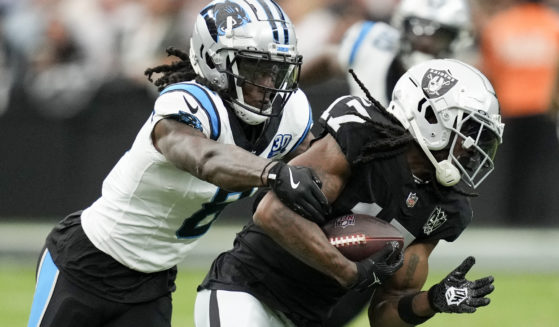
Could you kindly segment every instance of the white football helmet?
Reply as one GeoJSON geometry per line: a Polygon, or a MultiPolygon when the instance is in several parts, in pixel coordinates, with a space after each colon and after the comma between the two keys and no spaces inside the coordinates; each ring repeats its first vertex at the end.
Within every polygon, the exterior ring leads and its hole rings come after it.
{"type": "Polygon", "coordinates": [[[502,141],[504,125],[499,114],[499,104],[494,90],[488,79],[477,69],[460,61],[451,59],[434,59],[413,66],[396,83],[388,110],[408,129],[434,166],[438,182],[445,186],[455,185],[460,179],[475,189],[494,169],[494,157],[498,146],[502,141]],[[448,156],[443,160],[437,160],[441,154],[448,156]]]}
{"type": "Polygon", "coordinates": [[[423,61],[438,58],[453,57],[456,52],[464,49],[473,43],[470,7],[467,0],[402,0],[396,8],[392,18],[392,25],[400,30],[401,36],[401,57],[405,65],[409,67],[423,61]]]}
{"type": "Polygon", "coordinates": [[[231,106],[239,118],[248,124],[254,125],[264,123],[270,116],[279,115],[291,94],[297,89],[299,72],[302,59],[297,50],[297,41],[293,26],[284,11],[273,0],[215,0],[205,7],[197,17],[190,45],[190,61],[196,73],[208,81],[211,87],[218,91],[231,106]],[[256,96],[248,94],[246,89],[257,89],[256,96]]]}

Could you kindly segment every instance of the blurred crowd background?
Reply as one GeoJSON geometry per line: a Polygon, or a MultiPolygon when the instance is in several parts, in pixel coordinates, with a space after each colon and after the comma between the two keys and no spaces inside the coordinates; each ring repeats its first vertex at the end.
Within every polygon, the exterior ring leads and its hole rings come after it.
{"type": "MultiPolygon", "coordinates": [[[[143,73],[145,69],[174,59],[166,57],[165,48],[172,46],[187,49],[194,19],[208,0],[0,0],[0,219],[35,219],[39,217],[61,217],[70,212],[84,208],[98,197],[104,176],[131,144],[137,131],[148,116],[157,95],[155,87],[148,82],[143,73]]],[[[481,69],[494,83],[503,106],[503,115],[506,123],[504,143],[497,156],[497,169],[479,190],[480,198],[474,198],[475,225],[538,226],[559,225],[559,151],[556,112],[552,103],[557,96],[557,70],[559,63],[559,16],[551,16],[556,26],[542,27],[549,32],[548,39],[541,38],[533,21],[503,19],[510,27],[498,27],[498,17],[517,4],[517,0],[471,0],[473,45],[456,57],[481,69]],[[523,22],[530,25],[518,28],[525,33],[519,42],[495,42],[491,39],[507,40],[506,32],[523,22]],[[521,76],[527,87],[509,86],[506,82],[521,76]],[[508,60],[525,66],[507,70],[513,64],[500,66],[508,60]],[[490,42],[496,43],[498,49],[488,50],[490,42]]],[[[309,66],[329,48],[338,44],[347,28],[356,21],[366,19],[389,22],[398,0],[278,0],[295,25],[303,60],[303,68],[300,87],[307,92],[316,118],[336,98],[349,92],[344,76],[312,76],[309,66]]],[[[559,15],[559,0],[541,1],[551,12],[559,15]]],[[[233,209],[233,216],[247,216],[240,208],[233,209]]]]}

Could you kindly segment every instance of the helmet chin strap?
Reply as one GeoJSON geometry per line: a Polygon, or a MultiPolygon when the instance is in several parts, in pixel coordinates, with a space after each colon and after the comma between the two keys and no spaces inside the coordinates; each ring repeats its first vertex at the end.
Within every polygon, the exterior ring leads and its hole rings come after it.
{"type": "Polygon", "coordinates": [[[414,118],[409,121],[416,136],[416,140],[419,145],[432,163],[436,170],[436,178],[438,182],[442,185],[447,187],[456,185],[460,181],[461,177],[460,171],[447,159],[438,162],[426,145],[421,134],[418,126],[414,118]]]}
{"type": "Polygon", "coordinates": [[[203,74],[199,66],[199,64],[196,58],[196,55],[194,50],[193,41],[191,37],[190,42],[189,59],[192,67],[195,72],[198,76],[203,76],[203,74]]]}

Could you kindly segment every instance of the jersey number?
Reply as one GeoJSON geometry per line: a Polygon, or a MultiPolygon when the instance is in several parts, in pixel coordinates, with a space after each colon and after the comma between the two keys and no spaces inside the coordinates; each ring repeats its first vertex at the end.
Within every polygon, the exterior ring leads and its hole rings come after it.
{"type": "Polygon", "coordinates": [[[217,218],[224,208],[233,201],[232,195],[237,200],[247,197],[253,194],[254,189],[239,193],[240,192],[229,192],[219,189],[211,201],[203,204],[201,209],[197,211],[191,216],[185,219],[181,227],[176,232],[176,236],[179,238],[193,238],[198,237],[207,232],[211,225],[217,218]],[[199,224],[209,216],[214,216],[207,222],[199,227],[199,224]]]}
{"type": "Polygon", "coordinates": [[[274,137],[272,148],[267,158],[271,158],[280,153],[284,153],[292,139],[292,135],[290,134],[279,134],[274,137]]]}
{"type": "MultiPolygon", "coordinates": [[[[352,113],[351,112],[340,116],[334,117],[335,116],[330,117],[330,111],[337,107],[333,106],[328,109],[322,114],[321,119],[325,120],[332,129],[337,132],[341,125],[347,123],[363,123],[364,121],[362,118],[352,113]]],[[[346,103],[346,106],[353,108],[356,111],[363,116],[370,117],[363,105],[360,101],[356,99],[352,99],[346,103]]]]}

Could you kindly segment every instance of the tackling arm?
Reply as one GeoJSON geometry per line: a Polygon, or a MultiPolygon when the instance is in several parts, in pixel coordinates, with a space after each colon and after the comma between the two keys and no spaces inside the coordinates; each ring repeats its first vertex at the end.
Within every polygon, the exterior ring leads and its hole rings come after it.
{"type": "Polygon", "coordinates": [[[157,150],[161,153],[171,162],[180,169],[184,170],[201,179],[231,191],[242,191],[253,187],[263,186],[267,184],[266,173],[262,171],[271,160],[256,156],[245,150],[234,145],[222,144],[206,138],[201,132],[189,126],[172,119],[162,119],[155,125],[152,135],[153,143],[157,150]]]}
{"type": "MultiPolygon", "coordinates": [[[[328,209],[328,202],[320,188],[320,182],[312,170],[304,167],[289,167],[285,169],[286,164],[279,162],[275,162],[255,155],[237,146],[219,143],[206,138],[201,132],[189,126],[171,119],[162,119],[156,124],[152,133],[152,140],[155,148],[177,167],[190,173],[198,178],[230,191],[241,191],[260,186],[271,186],[274,191],[286,205],[299,211],[307,216],[314,216],[322,220],[328,209]],[[288,187],[290,177],[300,181],[297,188],[288,187]]],[[[301,151],[305,150],[310,142],[310,133],[301,145],[301,151]]]]}

